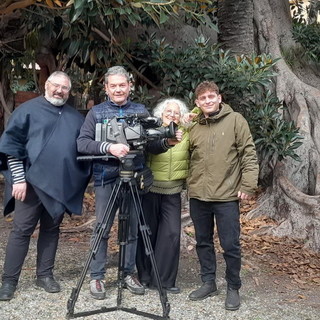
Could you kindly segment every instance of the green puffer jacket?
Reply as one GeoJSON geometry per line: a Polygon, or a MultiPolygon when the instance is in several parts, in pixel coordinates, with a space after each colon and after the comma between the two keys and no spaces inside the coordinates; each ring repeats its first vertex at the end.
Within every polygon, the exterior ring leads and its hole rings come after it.
{"type": "Polygon", "coordinates": [[[237,194],[239,190],[247,194],[253,194],[256,190],[259,171],[255,147],[248,124],[242,115],[233,111],[229,105],[222,103],[220,113],[206,119],[201,112],[197,118],[197,122],[190,130],[190,152],[191,152],[189,177],[187,180],[188,185],[189,197],[198,199],[204,201],[219,201],[223,202],[237,200],[237,194]]]}
{"type": "Polygon", "coordinates": [[[186,179],[188,175],[189,163],[189,133],[184,130],[182,141],[164,153],[158,154],[157,155],[151,154],[148,155],[148,160],[147,164],[152,171],[155,181],[166,181],[181,180],[186,179]]]}

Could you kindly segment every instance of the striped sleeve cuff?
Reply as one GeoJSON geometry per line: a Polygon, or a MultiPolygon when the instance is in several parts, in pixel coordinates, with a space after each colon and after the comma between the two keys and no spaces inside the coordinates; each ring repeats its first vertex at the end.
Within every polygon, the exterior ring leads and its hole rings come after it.
{"type": "Polygon", "coordinates": [[[11,172],[13,181],[14,184],[19,183],[25,182],[26,181],[25,177],[25,173],[23,163],[23,161],[18,159],[11,156],[8,156],[8,166],[11,172]]]}
{"type": "Polygon", "coordinates": [[[107,142],[102,142],[100,146],[100,152],[101,154],[105,154],[109,152],[109,149],[111,145],[111,143],[107,142]]]}

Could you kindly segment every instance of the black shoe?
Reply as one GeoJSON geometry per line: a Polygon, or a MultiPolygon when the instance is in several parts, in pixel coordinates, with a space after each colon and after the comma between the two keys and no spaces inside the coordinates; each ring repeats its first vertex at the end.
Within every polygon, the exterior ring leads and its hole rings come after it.
{"type": "Polygon", "coordinates": [[[240,305],[240,298],[238,289],[227,288],[227,294],[225,302],[225,309],[227,310],[234,311],[239,309],[240,305]]]}
{"type": "Polygon", "coordinates": [[[42,288],[47,292],[52,293],[56,293],[61,291],[61,289],[59,283],[55,281],[56,280],[52,277],[48,276],[49,277],[45,277],[37,278],[35,282],[36,285],[42,288]]]}
{"type": "Polygon", "coordinates": [[[168,293],[175,294],[179,294],[181,291],[179,287],[167,287],[169,288],[165,288],[168,293]]]}
{"type": "Polygon", "coordinates": [[[216,285],[214,281],[206,281],[208,282],[204,282],[200,288],[194,291],[189,294],[189,299],[194,301],[201,300],[202,300],[208,297],[218,295],[218,291],[216,285]]]}
{"type": "Polygon", "coordinates": [[[2,286],[0,289],[0,301],[8,301],[12,299],[14,295],[14,293],[16,289],[16,285],[8,282],[4,282],[3,281],[2,286]]]}

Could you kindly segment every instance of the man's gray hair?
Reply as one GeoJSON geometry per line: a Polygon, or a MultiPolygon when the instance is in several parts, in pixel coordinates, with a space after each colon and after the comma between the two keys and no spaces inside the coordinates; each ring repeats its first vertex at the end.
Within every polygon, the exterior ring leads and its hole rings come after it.
{"type": "Polygon", "coordinates": [[[180,110],[181,116],[181,117],[187,113],[189,112],[189,111],[186,105],[182,100],[174,98],[167,98],[157,104],[153,111],[153,115],[156,117],[161,118],[164,110],[167,106],[170,103],[174,103],[178,105],[180,110]]]}
{"type": "Polygon", "coordinates": [[[47,79],[48,82],[49,80],[49,82],[53,80],[54,78],[58,76],[62,76],[66,78],[67,79],[68,79],[70,90],[72,85],[70,77],[64,72],[62,71],[56,71],[52,73],[47,79]]]}
{"type": "Polygon", "coordinates": [[[120,66],[115,66],[108,69],[105,75],[105,84],[109,83],[108,82],[108,77],[111,75],[120,75],[125,76],[128,82],[131,82],[130,75],[126,70],[124,67],[120,66]]]}

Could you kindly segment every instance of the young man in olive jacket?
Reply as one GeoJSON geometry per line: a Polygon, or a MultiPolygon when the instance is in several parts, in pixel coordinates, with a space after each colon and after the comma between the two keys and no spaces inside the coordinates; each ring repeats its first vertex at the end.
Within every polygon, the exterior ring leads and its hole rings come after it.
{"type": "Polygon", "coordinates": [[[257,187],[258,167],[255,147],[248,124],[241,114],[234,112],[230,106],[222,102],[218,87],[214,82],[204,81],[195,89],[196,105],[201,110],[195,119],[196,122],[190,131],[190,148],[191,154],[188,186],[190,201],[190,214],[195,227],[196,247],[201,269],[202,286],[189,294],[190,300],[200,300],[218,294],[216,283],[216,258],[213,240],[214,232],[214,223],[216,223],[220,244],[224,252],[223,254],[226,264],[225,278],[227,282],[227,292],[225,306],[226,310],[237,310],[240,306],[239,290],[241,286],[240,272],[241,266],[240,231],[240,221],[239,200],[248,199],[253,195],[257,187]]]}

